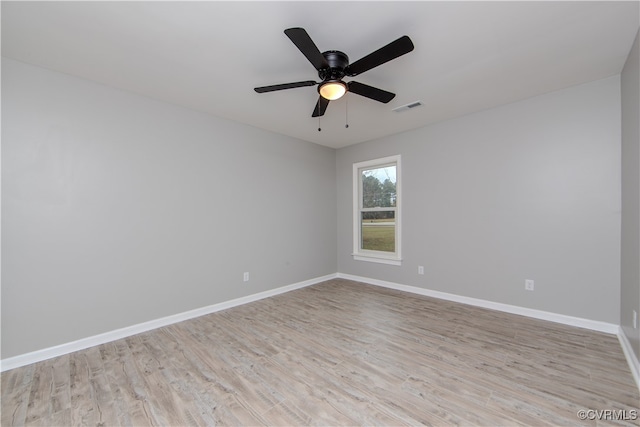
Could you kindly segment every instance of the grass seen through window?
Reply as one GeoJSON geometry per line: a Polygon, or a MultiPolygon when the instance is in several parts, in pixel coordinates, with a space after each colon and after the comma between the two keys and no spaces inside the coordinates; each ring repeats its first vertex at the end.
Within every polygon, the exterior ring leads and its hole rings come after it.
{"type": "Polygon", "coordinates": [[[392,217],[391,219],[363,219],[361,224],[362,228],[361,237],[362,235],[362,249],[367,250],[372,250],[390,252],[395,252],[395,221],[392,217]]]}

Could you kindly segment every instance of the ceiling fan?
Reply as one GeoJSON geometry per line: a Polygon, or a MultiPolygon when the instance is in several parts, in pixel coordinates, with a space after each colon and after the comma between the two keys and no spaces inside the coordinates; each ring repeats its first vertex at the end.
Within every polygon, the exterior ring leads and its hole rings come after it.
{"type": "Polygon", "coordinates": [[[331,50],[321,53],[306,31],[302,28],[288,28],[284,32],[314,67],[317,71],[321,82],[311,80],[258,87],[254,89],[257,93],[262,93],[302,87],[318,85],[319,98],[311,117],[323,116],[330,101],[338,99],[348,91],[386,104],[394,98],[396,94],[355,81],[344,82],[342,78],[355,76],[412,51],[414,46],[410,38],[405,35],[351,64],[347,55],[341,51],[331,50]]]}

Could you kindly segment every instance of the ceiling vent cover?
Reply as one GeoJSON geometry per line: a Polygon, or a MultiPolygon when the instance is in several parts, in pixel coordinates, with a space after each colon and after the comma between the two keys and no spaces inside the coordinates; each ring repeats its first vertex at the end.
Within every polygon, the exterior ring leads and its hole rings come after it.
{"type": "Polygon", "coordinates": [[[424,104],[420,101],[414,101],[414,102],[401,106],[395,108],[391,111],[399,112],[402,112],[415,108],[422,106],[424,104]]]}

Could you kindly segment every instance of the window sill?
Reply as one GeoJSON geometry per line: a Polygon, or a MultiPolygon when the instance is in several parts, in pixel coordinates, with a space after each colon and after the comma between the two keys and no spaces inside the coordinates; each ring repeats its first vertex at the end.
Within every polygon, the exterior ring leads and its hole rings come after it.
{"type": "Polygon", "coordinates": [[[376,256],[359,254],[352,254],[354,260],[358,261],[362,261],[378,263],[397,266],[401,266],[402,260],[397,258],[393,258],[376,256]]]}

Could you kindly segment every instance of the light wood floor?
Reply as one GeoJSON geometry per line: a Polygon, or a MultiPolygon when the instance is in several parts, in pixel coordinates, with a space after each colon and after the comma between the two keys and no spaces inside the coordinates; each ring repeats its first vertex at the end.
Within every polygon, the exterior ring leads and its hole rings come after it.
{"type": "Polygon", "coordinates": [[[639,421],[630,419],[638,409],[640,397],[618,341],[614,336],[343,280],[334,280],[3,373],[1,426],[20,425],[237,425],[536,425],[639,425],[639,421]],[[612,410],[628,420],[612,422],[578,419],[579,410],[612,410]]]}

